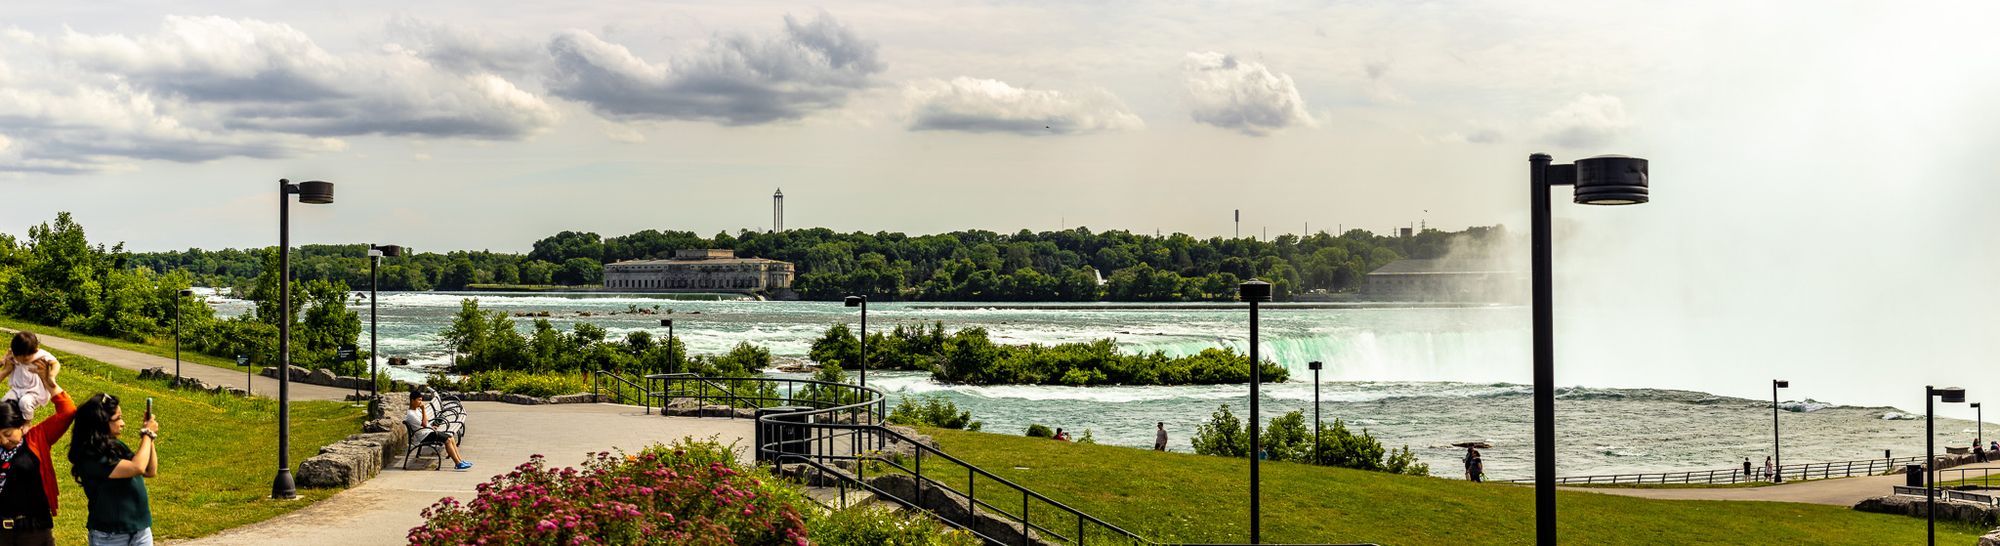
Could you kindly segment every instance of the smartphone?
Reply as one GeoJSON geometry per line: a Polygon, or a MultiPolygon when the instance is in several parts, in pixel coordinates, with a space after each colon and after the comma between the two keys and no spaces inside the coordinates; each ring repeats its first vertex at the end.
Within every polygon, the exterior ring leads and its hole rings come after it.
{"type": "Polygon", "coordinates": [[[145,416],[147,420],[151,420],[153,417],[154,411],[153,413],[154,399],[151,397],[146,397],[146,411],[145,416]]]}

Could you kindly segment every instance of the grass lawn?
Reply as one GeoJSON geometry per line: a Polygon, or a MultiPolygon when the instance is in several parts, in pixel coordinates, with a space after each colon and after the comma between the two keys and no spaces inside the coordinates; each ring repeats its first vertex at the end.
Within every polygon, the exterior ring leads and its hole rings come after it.
{"type": "MultiPolygon", "coordinates": [[[[174,340],[171,336],[148,343],[142,343],[81,333],[54,326],[49,326],[0,315],[0,327],[18,331],[25,330],[98,345],[122,349],[168,358],[174,358],[174,340]]],[[[236,365],[234,359],[200,354],[185,348],[180,352],[183,363],[192,363],[243,372],[246,367],[236,365]]],[[[261,369],[262,365],[253,362],[252,365],[261,369]]]]}
{"type": "MultiPolygon", "coordinates": [[[[1048,441],[1005,435],[927,429],[948,452],[1005,478],[1150,539],[1166,542],[1247,542],[1247,460],[1048,441]]],[[[1267,461],[1263,466],[1263,539],[1272,543],[1372,542],[1387,545],[1460,544],[1532,544],[1534,537],[1532,487],[1413,477],[1267,461]]],[[[1560,492],[1560,533],[1564,544],[1652,545],[1850,544],[1869,545],[1922,543],[1926,530],[1922,519],[1857,512],[1843,507],[1773,502],[1667,501],[1578,492],[1560,492]]],[[[1940,544],[1971,544],[1983,530],[1967,525],[1939,523],[1940,544]]],[[[1001,486],[982,480],[976,487],[983,502],[1019,508],[1020,496],[1004,494],[1001,486]]],[[[949,483],[963,483],[966,472],[937,459],[925,460],[925,474],[949,483]]],[[[1059,518],[1053,508],[1034,508],[1034,516],[1053,528],[1075,533],[1076,520],[1059,518]]]]}
{"type": "MultiPolygon", "coordinates": [[[[263,398],[249,399],[167,388],[163,381],[138,381],[137,373],[80,356],[53,351],[64,365],[58,381],[79,404],[98,392],[109,392],[119,398],[128,418],[128,434],[140,425],[146,397],[153,397],[162,426],[159,477],[146,480],[157,539],[194,538],[301,509],[338,491],[301,489],[301,500],[275,501],[268,498],[276,466],[276,401],[263,398]]],[[[334,402],[293,402],[291,460],[294,465],[317,453],[320,447],[359,431],[366,410],[334,402]]],[[[73,434],[66,434],[52,451],[60,492],[60,513],[55,525],[57,544],[85,544],[86,497],[71,476],[67,455],[73,434]]],[[[37,421],[54,413],[52,404],[39,411],[37,421]]]]}

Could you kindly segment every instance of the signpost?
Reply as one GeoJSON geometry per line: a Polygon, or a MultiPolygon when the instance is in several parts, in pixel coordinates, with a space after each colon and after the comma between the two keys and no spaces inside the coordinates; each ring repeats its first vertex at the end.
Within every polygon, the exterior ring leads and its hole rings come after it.
{"type": "MultiPolygon", "coordinates": [[[[342,344],[337,349],[336,360],[340,362],[350,362],[358,360],[358,350],[355,345],[347,344],[342,344]]],[[[359,383],[354,384],[355,391],[354,398],[360,400],[359,383]]]]}
{"type": "Polygon", "coordinates": [[[245,367],[246,373],[246,381],[245,392],[247,396],[252,390],[252,375],[249,367],[247,366],[248,358],[244,355],[238,354],[236,358],[237,365],[245,367]]]}

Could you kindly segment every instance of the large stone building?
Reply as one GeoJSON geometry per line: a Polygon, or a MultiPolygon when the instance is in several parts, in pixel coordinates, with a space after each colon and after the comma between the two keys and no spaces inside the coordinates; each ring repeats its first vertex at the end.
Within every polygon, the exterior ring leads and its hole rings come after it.
{"type": "Polygon", "coordinates": [[[1385,301],[1422,301],[1511,303],[1520,301],[1526,285],[1526,276],[1523,271],[1513,270],[1496,263],[1477,260],[1418,259],[1401,259],[1367,274],[1362,292],[1367,299],[1385,301]]]}
{"type": "Polygon", "coordinates": [[[761,258],[737,258],[732,250],[724,249],[678,250],[674,258],[622,261],[604,265],[604,288],[617,290],[677,292],[739,292],[757,294],[772,294],[789,293],[795,270],[791,263],[761,258]]]}

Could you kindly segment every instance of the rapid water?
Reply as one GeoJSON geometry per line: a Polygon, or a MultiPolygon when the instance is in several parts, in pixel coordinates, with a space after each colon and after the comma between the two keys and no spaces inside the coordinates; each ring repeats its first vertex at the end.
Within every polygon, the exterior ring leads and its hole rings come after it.
{"type": "MultiPolygon", "coordinates": [[[[1314,387],[1307,361],[1324,361],[1319,393],[1323,420],[1344,419],[1352,429],[1365,429],[1392,447],[1408,444],[1439,475],[1457,477],[1462,451],[1449,444],[1484,440],[1495,447],[1483,450],[1489,478],[1528,477],[1532,462],[1528,315],[1523,307],[1311,309],[1272,306],[1261,314],[1262,355],[1288,367],[1291,381],[1266,385],[1260,403],[1265,419],[1299,408],[1310,421],[1314,387]]],[[[509,293],[384,293],[380,302],[380,349],[384,355],[409,357],[414,369],[388,368],[390,375],[409,380],[450,362],[437,333],[449,324],[464,297],[478,297],[483,310],[551,314],[547,319],[563,329],[583,320],[606,328],[614,339],[637,329],[665,335],[658,319],[674,318],[676,335],[695,353],[719,353],[744,340],[769,348],[779,360],[803,360],[811,341],[833,322],[856,322],[857,313],[834,302],[775,302],[683,299],[643,294],[548,295],[509,293]]],[[[1771,447],[1771,403],[1677,390],[1568,387],[1558,393],[1559,473],[1569,475],[1732,467],[1747,457],[1760,466],[1771,447]]],[[[1156,387],[973,386],[937,384],[920,372],[871,372],[870,384],[901,395],[942,395],[974,413],[988,432],[1018,433],[1032,422],[1092,434],[1099,442],[1150,448],[1155,422],[1165,422],[1174,451],[1190,451],[1188,437],[1221,404],[1240,417],[1247,413],[1247,385],[1156,387]]],[[[1244,309],[1120,305],[1045,307],[875,303],[869,307],[870,331],[942,321],[949,330],[980,325],[1002,344],[1053,343],[1113,338],[1123,350],[1190,354],[1209,347],[1248,348],[1247,319],[1244,309]]],[[[1780,404],[1786,462],[1847,460],[1919,454],[1924,422],[1894,408],[1850,406],[1807,400],[1780,404]]],[[[1940,418],[1938,445],[1967,445],[1975,434],[1973,422],[1940,418]]],[[[242,313],[249,305],[239,300],[211,299],[222,314],[242,313]]],[[[1706,388],[1703,381],[1738,382],[1764,379],[1700,377],[1672,387],[1706,388]]],[[[527,331],[535,319],[522,316],[516,326],[527,331]]],[[[357,308],[367,321],[365,300],[357,308]]]]}

